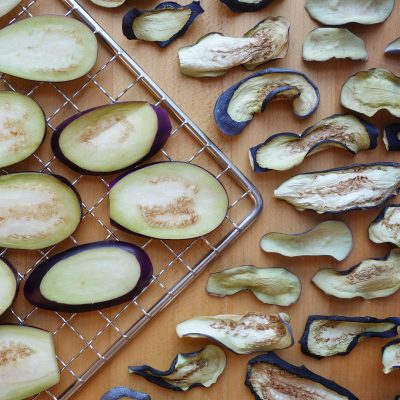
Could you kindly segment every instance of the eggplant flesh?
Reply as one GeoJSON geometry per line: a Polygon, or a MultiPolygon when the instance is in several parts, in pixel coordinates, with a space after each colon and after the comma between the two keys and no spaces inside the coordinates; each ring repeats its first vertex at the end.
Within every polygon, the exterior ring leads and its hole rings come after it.
{"type": "Polygon", "coordinates": [[[400,151],[400,124],[391,124],[385,127],[384,132],[384,136],[383,141],[387,150],[390,151],[400,151]]]}
{"type": "Polygon", "coordinates": [[[179,391],[186,391],[196,387],[209,387],[215,383],[224,370],[226,365],[226,356],[223,350],[214,345],[208,345],[202,350],[190,353],[179,353],[174,359],[170,367],[167,371],[160,371],[147,365],[129,367],[129,372],[143,377],[147,380],[162,387],[172,390],[179,391]]]}
{"type": "Polygon", "coordinates": [[[385,207],[380,213],[376,219],[371,224],[368,231],[370,240],[376,243],[392,243],[399,247],[400,247],[400,205],[393,204],[385,207]]]}
{"type": "Polygon", "coordinates": [[[385,49],[385,54],[393,55],[397,55],[400,54],[400,38],[398,38],[396,39],[390,43],[389,44],[385,49]]]}
{"type": "Polygon", "coordinates": [[[115,8],[120,6],[124,4],[126,0],[89,0],[93,3],[99,6],[106,8],[115,8]]]}
{"type": "Polygon", "coordinates": [[[397,339],[391,342],[390,342],[384,346],[382,350],[382,355],[383,371],[386,375],[396,369],[400,369],[400,339],[397,339]]]}
{"type": "Polygon", "coordinates": [[[17,5],[21,3],[22,0],[2,0],[2,2],[0,5],[0,17],[2,17],[7,14],[14,9],[17,5]]]}
{"type": "Polygon", "coordinates": [[[18,288],[18,274],[14,267],[10,264],[7,260],[0,258],[0,317],[11,305],[16,296],[18,288]]]}
{"type": "Polygon", "coordinates": [[[126,387],[114,387],[104,394],[100,399],[101,400],[123,400],[127,399],[138,400],[151,400],[151,398],[148,394],[141,392],[136,391],[126,387]]]}
{"type": "Polygon", "coordinates": [[[268,6],[274,0],[219,0],[226,5],[234,12],[240,13],[243,12],[254,12],[262,9],[268,6]]]}

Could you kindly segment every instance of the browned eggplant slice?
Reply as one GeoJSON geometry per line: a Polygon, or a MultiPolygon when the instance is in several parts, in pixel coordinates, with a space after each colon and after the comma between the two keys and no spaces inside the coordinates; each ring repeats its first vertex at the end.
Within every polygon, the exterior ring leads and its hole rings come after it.
{"type": "Polygon", "coordinates": [[[382,349],[382,356],[383,370],[386,375],[396,369],[400,369],[400,339],[395,339],[397,340],[392,341],[385,345],[382,349]]]}
{"type": "Polygon", "coordinates": [[[385,206],[377,217],[371,224],[368,231],[370,240],[376,243],[392,243],[399,247],[400,247],[400,205],[396,204],[393,204],[385,206]]]}

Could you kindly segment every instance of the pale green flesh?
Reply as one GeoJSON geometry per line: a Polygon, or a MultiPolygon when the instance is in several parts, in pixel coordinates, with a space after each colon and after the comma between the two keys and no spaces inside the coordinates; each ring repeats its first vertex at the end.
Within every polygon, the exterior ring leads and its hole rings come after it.
{"type": "Polygon", "coordinates": [[[395,51],[400,51],[400,38],[399,38],[389,43],[389,44],[385,49],[385,54],[386,52],[395,51]]]}
{"type": "Polygon", "coordinates": [[[91,2],[99,6],[107,8],[113,8],[118,7],[125,3],[125,0],[91,0],[91,2]]]}
{"type": "Polygon", "coordinates": [[[4,261],[0,260],[0,315],[4,313],[11,305],[15,297],[17,289],[17,282],[13,272],[4,261]]]}
{"type": "Polygon", "coordinates": [[[0,7],[0,17],[4,16],[5,15],[16,7],[22,0],[1,0],[0,7]]]}
{"type": "Polygon", "coordinates": [[[400,368],[400,343],[396,343],[389,346],[385,348],[382,355],[383,371],[386,374],[390,373],[396,369],[400,368]]]}
{"type": "Polygon", "coordinates": [[[373,222],[370,226],[368,231],[370,240],[376,243],[392,243],[399,247],[400,247],[400,207],[388,207],[385,211],[384,217],[381,221],[377,222],[373,222]]]}

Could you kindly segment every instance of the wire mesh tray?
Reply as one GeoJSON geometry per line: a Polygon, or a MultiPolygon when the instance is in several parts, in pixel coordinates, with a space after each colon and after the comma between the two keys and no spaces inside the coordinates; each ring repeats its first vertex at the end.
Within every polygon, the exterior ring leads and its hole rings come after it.
{"type": "Polygon", "coordinates": [[[1,317],[1,322],[27,324],[45,329],[53,333],[61,372],[61,382],[50,390],[38,395],[34,399],[66,400],[72,397],[104,364],[164,308],[204,270],[210,262],[241,234],[255,220],[262,207],[262,200],[258,191],[251,183],[186,115],[171,100],[131,58],[75,0],[61,0],[49,2],[44,0],[25,0],[10,17],[1,19],[2,26],[20,19],[42,14],[58,14],[77,18],[86,23],[98,36],[99,52],[97,64],[87,76],[74,81],[60,84],[26,81],[6,75],[0,75],[0,86],[2,90],[12,90],[32,96],[45,110],[48,127],[46,139],[38,151],[26,161],[1,171],[5,173],[30,170],[60,174],[71,181],[82,197],[83,209],[83,219],[79,228],[69,239],[48,249],[37,251],[18,251],[4,248],[0,254],[5,256],[17,267],[22,286],[27,276],[40,262],[56,253],[79,244],[105,239],[131,241],[145,249],[154,263],[154,274],[151,284],[137,297],[128,304],[95,312],[80,314],[53,313],[35,308],[23,298],[21,287],[13,308],[1,317]],[[171,241],[145,239],[124,233],[110,226],[108,215],[108,183],[115,176],[99,177],[82,176],[66,168],[52,155],[49,139],[55,126],[78,111],[104,104],[130,100],[145,100],[159,104],[169,111],[174,126],[172,137],[162,151],[151,160],[177,160],[191,162],[204,167],[216,176],[226,188],[230,199],[229,213],[221,227],[209,234],[196,240],[171,241]]]}

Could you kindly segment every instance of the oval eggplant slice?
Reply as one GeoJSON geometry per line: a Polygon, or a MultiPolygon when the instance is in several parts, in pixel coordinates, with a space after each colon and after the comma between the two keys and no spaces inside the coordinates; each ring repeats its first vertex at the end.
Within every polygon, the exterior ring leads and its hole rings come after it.
{"type": "Polygon", "coordinates": [[[400,182],[400,164],[385,162],[366,164],[356,164],[350,166],[296,175],[283,183],[274,191],[274,197],[285,200],[291,204],[299,211],[312,210],[321,213],[337,213],[379,207],[390,198],[397,194],[400,182]]]}
{"type": "Polygon", "coordinates": [[[160,107],[143,102],[127,102],[103,106],[82,112],[70,118],[61,124],[54,132],[52,138],[52,147],[56,157],[71,168],[83,174],[105,174],[119,171],[132,167],[156,154],[168,140],[171,130],[171,123],[167,112],[160,107]]]}
{"type": "Polygon", "coordinates": [[[383,140],[387,151],[400,151],[400,124],[392,124],[387,126],[386,126],[384,130],[384,136],[383,140]]]}
{"type": "Polygon", "coordinates": [[[164,388],[176,391],[186,391],[196,387],[209,387],[215,383],[224,370],[226,365],[226,356],[223,350],[214,345],[208,345],[200,351],[189,353],[180,353],[176,356],[168,370],[162,371],[155,369],[148,365],[129,367],[129,372],[143,377],[147,380],[155,384],[164,388]]]}
{"type": "Polygon", "coordinates": [[[400,369],[400,339],[395,339],[397,340],[392,341],[385,345],[382,349],[382,355],[383,371],[386,375],[396,369],[400,369]]]}
{"type": "Polygon", "coordinates": [[[13,325],[0,325],[0,399],[18,400],[28,398],[37,394],[57,384],[60,380],[60,374],[54,349],[53,336],[48,332],[36,328],[13,325]]]}
{"type": "Polygon", "coordinates": [[[319,91],[315,84],[305,75],[301,72],[289,69],[283,69],[271,68],[253,74],[244,79],[232,86],[219,96],[214,109],[214,116],[219,129],[226,135],[233,135],[240,134],[251,121],[256,113],[263,112],[270,101],[287,99],[293,101],[293,110],[296,116],[301,117],[306,117],[312,114],[318,106],[320,98],[319,91]]]}
{"type": "Polygon", "coordinates": [[[87,26],[75,19],[61,16],[37,16],[16,22],[0,31],[0,71],[7,74],[26,79],[38,81],[61,82],[76,79],[90,71],[97,59],[97,41],[95,36],[87,26]]]}
{"type": "Polygon", "coordinates": [[[19,4],[23,1],[21,0],[2,0],[1,4],[0,5],[0,17],[2,17],[7,14],[11,11],[19,4]]]}
{"type": "Polygon", "coordinates": [[[284,268],[258,268],[254,266],[242,266],[235,268],[227,269],[217,273],[210,273],[207,284],[207,293],[215,296],[222,297],[235,294],[241,291],[246,290],[252,292],[257,299],[266,304],[274,304],[282,306],[288,306],[296,302],[300,296],[301,292],[301,283],[298,277],[284,268]]]}
{"type": "Polygon", "coordinates": [[[392,243],[399,247],[400,247],[400,205],[396,204],[391,204],[382,209],[382,210],[376,219],[371,224],[368,231],[370,240],[376,243],[392,243]]]}
{"type": "Polygon", "coordinates": [[[222,184],[211,174],[202,168],[192,164],[181,162],[163,162],[147,165],[124,175],[110,183],[110,209],[111,223],[115,226],[140,235],[162,239],[187,239],[202,236],[214,230],[224,221],[228,208],[228,196],[222,184]]]}
{"type": "Polygon", "coordinates": [[[400,324],[400,318],[393,318],[379,319],[371,317],[321,316],[317,315],[308,317],[304,333],[299,342],[301,345],[301,349],[304,354],[320,359],[320,358],[338,355],[345,355],[351,352],[356,345],[365,337],[389,338],[397,335],[397,331],[400,324]]]}
{"type": "Polygon", "coordinates": [[[396,39],[390,43],[389,44],[385,49],[385,54],[393,55],[397,55],[400,54],[400,38],[398,38],[396,39]]]}
{"type": "Polygon", "coordinates": [[[262,9],[268,6],[274,0],[219,0],[226,5],[234,12],[240,13],[243,12],[254,12],[262,9]]]}
{"type": "Polygon", "coordinates": [[[334,382],[314,373],[303,366],[299,367],[288,363],[272,352],[252,358],[248,363],[246,379],[245,383],[254,395],[256,400],[306,399],[315,400],[357,400],[359,399],[346,389],[340,386],[334,382]]]}
{"type": "Polygon", "coordinates": [[[180,36],[183,36],[194,22],[196,18],[204,12],[199,1],[193,1],[191,4],[183,6],[175,2],[168,1],[160,4],[153,10],[141,10],[136,8],[131,10],[124,15],[122,25],[123,32],[126,38],[130,40],[141,40],[155,42],[162,48],[167,46],[180,36]]]}
{"type": "Polygon", "coordinates": [[[140,248],[130,243],[122,242],[103,241],[78,246],[51,257],[36,267],[26,282],[24,288],[24,294],[28,301],[37,307],[62,312],[82,312],[91,311],[120,304],[131,300],[143,290],[150,282],[153,270],[151,261],[146,253],[140,248]]]}
{"type": "Polygon", "coordinates": [[[16,296],[18,288],[18,274],[14,267],[6,260],[4,258],[0,258],[0,316],[11,306],[16,296]]]}
{"type": "Polygon", "coordinates": [[[151,398],[148,394],[140,392],[130,389],[126,387],[114,387],[104,394],[100,399],[101,400],[123,400],[127,399],[138,400],[151,400],[151,398]]]}
{"type": "Polygon", "coordinates": [[[184,337],[197,338],[208,337],[220,343],[236,354],[246,354],[287,348],[293,346],[293,336],[290,324],[290,319],[288,315],[284,313],[268,315],[255,312],[251,312],[244,315],[228,315],[202,316],[187,320],[177,325],[176,330],[178,337],[184,337]]]}
{"type": "Polygon", "coordinates": [[[124,4],[126,0],[89,0],[93,3],[101,7],[108,8],[115,8],[120,6],[124,4]]]}

